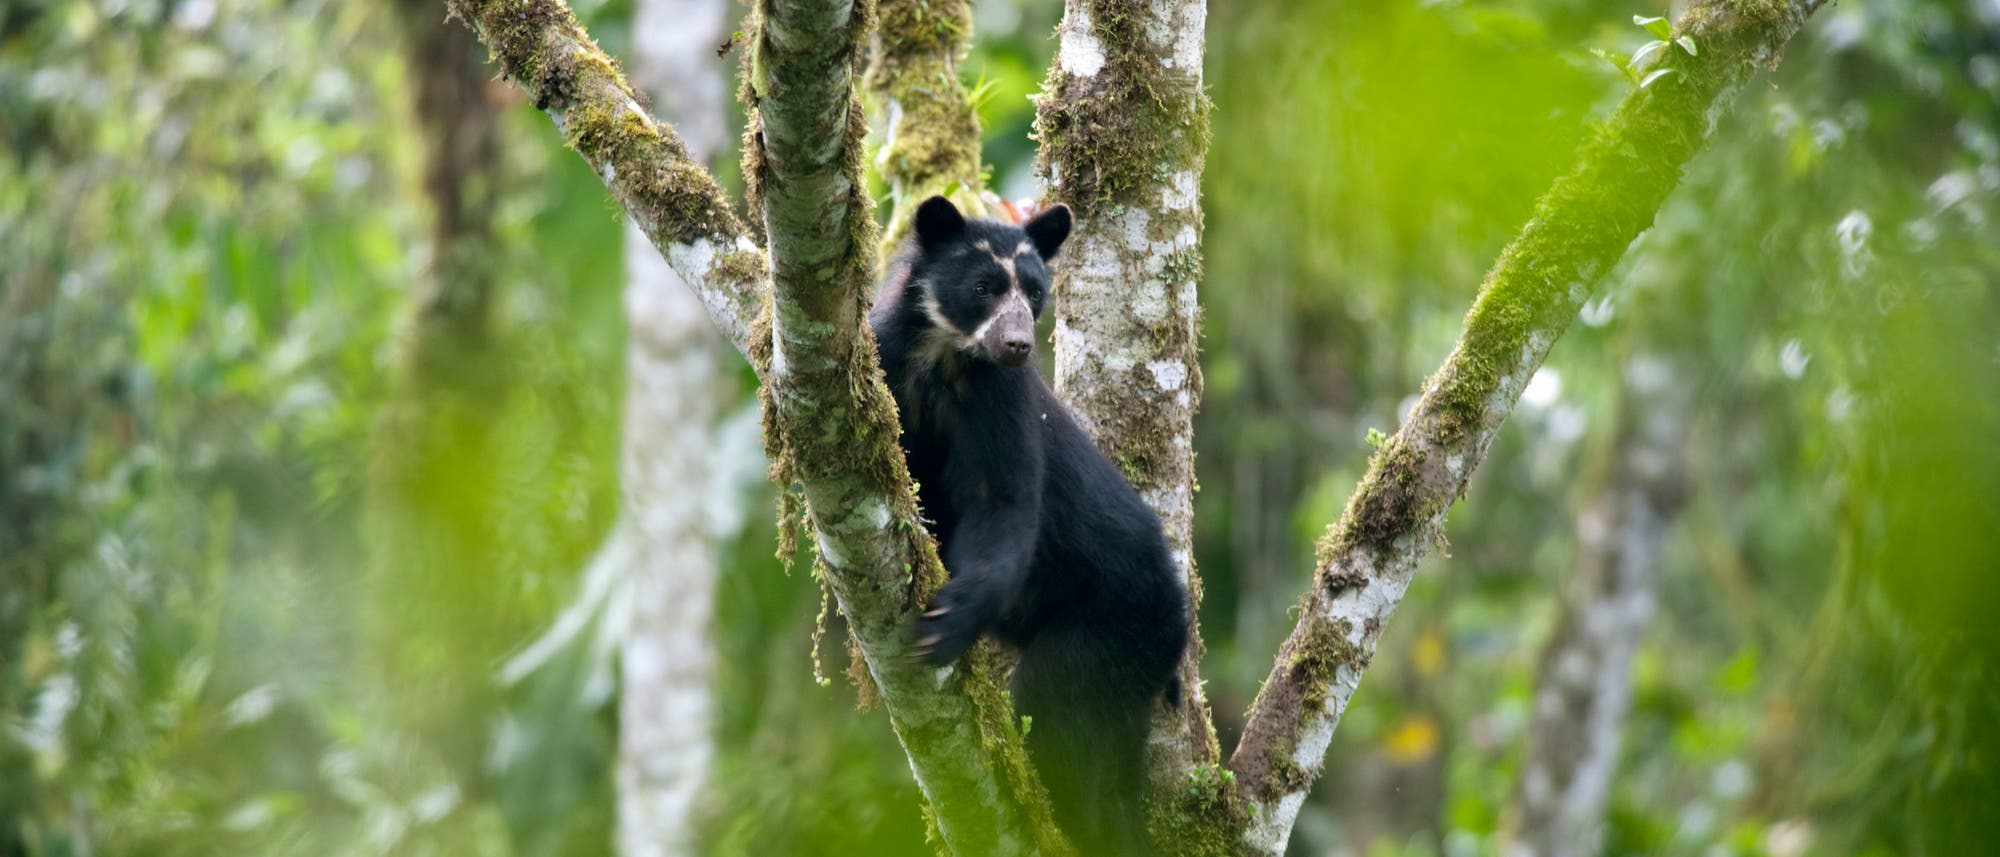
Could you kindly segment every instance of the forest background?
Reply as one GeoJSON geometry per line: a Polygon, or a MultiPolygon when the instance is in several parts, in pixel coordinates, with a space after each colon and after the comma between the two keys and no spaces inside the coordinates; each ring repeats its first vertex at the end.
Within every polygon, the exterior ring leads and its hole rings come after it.
{"type": "MultiPolygon", "coordinates": [[[[628,655],[650,629],[631,573],[603,560],[619,521],[621,433],[628,406],[627,233],[600,183],[439,4],[253,0],[27,0],[0,7],[0,826],[0,854],[598,854],[618,849],[628,655]]],[[[1542,691],[1563,681],[1565,628],[1611,625],[1631,647],[1604,692],[1621,705],[1598,803],[1602,854],[1970,854],[1990,851],[2000,751],[1993,609],[2000,596],[2000,5],[1987,0],[1881,0],[1830,5],[1745,90],[1645,236],[1626,253],[1535,377],[1389,627],[1290,841],[1295,854],[1500,854],[1535,816],[1531,768],[1564,762],[1535,740],[1542,691]],[[1642,493],[1652,523],[1604,538],[1605,505],[1642,493]]],[[[1209,9],[1207,77],[1213,137],[1201,186],[1206,225],[1195,535],[1208,692],[1224,747],[1232,746],[1313,567],[1313,543],[1451,346],[1482,275],[1602,115],[1637,85],[1612,63],[1654,38],[1631,19],[1672,9],[1569,0],[1354,3],[1234,0],[1209,9]]],[[[911,769],[881,713],[860,713],[810,559],[781,562],[749,368],[718,357],[697,508],[713,538],[714,602],[696,619],[713,648],[706,773],[682,836],[710,855],[929,853],[911,769]]],[[[992,0],[975,4],[973,53],[963,60],[996,190],[1035,197],[1031,124],[1061,5],[992,0]]],[[[608,53],[633,57],[644,0],[573,4],[608,53]]],[[[707,154],[730,183],[740,110],[717,98],[706,121],[659,101],[663,119],[725,128],[707,154]]],[[[689,73],[734,88],[733,6],[689,73]]]]}

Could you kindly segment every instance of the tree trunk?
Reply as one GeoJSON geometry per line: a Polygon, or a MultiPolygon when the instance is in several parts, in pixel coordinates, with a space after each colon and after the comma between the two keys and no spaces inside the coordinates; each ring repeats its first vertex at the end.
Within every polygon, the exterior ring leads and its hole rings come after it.
{"type": "MultiPolygon", "coordinates": [[[[1041,171],[1051,199],[1071,204],[1078,220],[1055,273],[1055,380],[1059,392],[1101,448],[1160,517],[1172,555],[1188,588],[1191,618],[1202,589],[1193,564],[1193,416],[1201,398],[1202,378],[1198,357],[1202,217],[1198,190],[1207,147],[1209,103],[1202,89],[1205,1],[1181,0],[1135,6],[1103,0],[1068,0],[1058,29],[1059,51],[1045,83],[1036,121],[1041,171]]],[[[1182,793],[1198,765],[1217,763],[1220,754],[1198,670],[1204,648],[1196,627],[1182,664],[1183,704],[1157,712],[1150,754],[1154,787],[1162,796],[1182,793]]]]}
{"type": "Polygon", "coordinates": [[[504,399],[508,380],[494,369],[491,321],[496,267],[491,218],[498,180],[497,108],[486,98],[487,76],[479,43],[431,3],[396,0],[413,119],[421,140],[422,188],[430,210],[429,237],[417,254],[425,263],[404,312],[390,397],[375,428],[365,518],[371,555],[366,622],[373,667],[392,677],[388,685],[424,677],[431,692],[422,703],[394,696],[386,703],[420,731],[436,735],[452,770],[475,777],[485,752],[483,730],[455,726],[466,711],[487,707],[492,690],[483,665],[467,655],[501,646],[499,617],[479,597],[491,587],[482,574],[500,563],[488,531],[497,480],[488,463],[494,454],[496,405],[504,399]]]}
{"type": "Polygon", "coordinates": [[[485,94],[490,76],[483,71],[484,53],[473,33],[446,20],[436,3],[425,0],[397,0],[405,31],[405,54],[412,79],[414,108],[423,143],[423,185],[432,213],[429,268],[416,299],[407,348],[414,375],[454,383],[479,372],[492,309],[495,273],[491,220],[498,184],[497,111],[485,94]]]}
{"type": "MultiPolygon", "coordinates": [[[[621,474],[623,509],[607,555],[628,562],[624,604],[631,610],[621,654],[617,825],[618,852],[626,857],[671,857],[695,854],[694,816],[716,752],[713,738],[715,650],[710,634],[719,557],[708,504],[716,499],[716,414],[732,386],[720,363],[724,346],[699,299],[667,264],[637,224],[627,221],[625,238],[627,370],[621,474]]],[[[723,61],[713,50],[729,33],[731,5],[727,0],[640,0],[634,9],[632,75],[656,107],[678,120],[693,160],[709,159],[726,146],[723,61]]]]}
{"type": "Polygon", "coordinates": [[[1657,572],[1667,535],[1685,500],[1684,465],[1693,402],[1686,367],[1661,355],[1641,352],[1624,361],[1622,398],[1599,489],[1578,516],[1576,569],[1567,579],[1556,632],[1542,656],[1529,733],[1529,746],[1505,853],[1519,857],[1591,857],[1600,853],[1603,818],[1617,764],[1623,724],[1631,704],[1631,665],[1655,608],[1657,572]]]}

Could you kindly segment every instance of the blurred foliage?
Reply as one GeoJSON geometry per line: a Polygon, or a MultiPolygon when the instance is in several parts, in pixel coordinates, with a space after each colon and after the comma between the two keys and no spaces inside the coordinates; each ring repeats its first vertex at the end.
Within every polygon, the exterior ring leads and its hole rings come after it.
{"type": "MultiPolygon", "coordinates": [[[[596,854],[609,850],[616,711],[580,653],[505,686],[493,672],[562,608],[614,516],[623,337],[617,218],[596,180],[527,104],[505,110],[494,253],[501,297],[482,378],[423,396],[429,415],[412,429],[399,379],[411,294],[431,264],[408,79],[389,6],[304,0],[17,0],[0,16],[0,854],[596,854]]],[[[1516,789],[1538,655],[1576,550],[1574,521],[1620,396],[1619,359],[1639,341],[1672,350],[1697,387],[1687,510],[1671,527],[1608,815],[1607,854],[1966,854],[1990,851],[2000,756],[1993,606],[2000,552],[2000,10],[1975,0],[1886,0],[1824,9],[1774,73],[1748,87],[1671,202],[1555,351],[1449,523],[1452,553],[1427,562],[1346,719],[1292,845],[1298,854],[1494,855],[1516,789]]],[[[1591,50],[1626,55],[1652,37],[1629,21],[1668,10],[1589,1],[1368,3],[1238,0],[1212,9],[1208,77],[1217,108],[1207,180],[1206,403],[1198,428],[1198,538],[1211,695],[1227,746],[1310,573],[1309,546],[1360,474],[1371,430],[1390,431],[1448,347],[1482,274],[1599,113],[1631,86],[1591,50]]],[[[725,553],[717,615],[719,760],[702,832],[717,855],[928,853],[909,770],[881,713],[855,714],[852,689],[813,685],[808,650],[817,587],[780,569],[768,516],[756,514],[725,553]]],[[[979,2],[979,44],[968,61],[996,183],[1011,196],[1033,195],[1027,130],[1058,6],[979,2]]],[[[577,7],[606,48],[623,48],[629,3],[577,7]]]]}

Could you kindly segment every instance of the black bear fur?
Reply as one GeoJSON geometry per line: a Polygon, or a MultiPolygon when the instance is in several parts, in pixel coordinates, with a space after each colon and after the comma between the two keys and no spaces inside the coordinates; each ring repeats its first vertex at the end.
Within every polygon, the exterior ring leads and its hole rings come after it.
{"type": "Polygon", "coordinates": [[[883,369],[901,414],[901,442],[950,580],[918,622],[918,649],[932,664],[949,664],[986,633],[1019,652],[1010,687],[1016,711],[1030,719],[1027,745],[1051,797],[1058,824],[1085,856],[1148,854],[1143,804],[1146,736],[1154,702],[1180,703],[1177,669],[1189,635],[1187,597],[1155,514],[1093,443],[1043,381],[1033,362],[1033,323],[1044,306],[1050,277],[1047,265],[1070,233],[1071,212],[1057,205],[1020,226],[965,218],[948,200],[935,196],[918,207],[912,236],[893,260],[870,317],[883,369]]]}

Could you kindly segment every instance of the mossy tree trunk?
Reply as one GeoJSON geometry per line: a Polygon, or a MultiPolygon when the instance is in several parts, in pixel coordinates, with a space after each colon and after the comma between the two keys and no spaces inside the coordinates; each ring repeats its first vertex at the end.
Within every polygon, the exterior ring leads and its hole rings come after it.
{"type": "MultiPolygon", "coordinates": [[[[1040,170],[1052,199],[1072,205],[1078,221],[1055,272],[1055,375],[1057,388],[1095,440],[1159,516],[1195,611],[1202,591],[1193,563],[1193,417],[1201,398],[1202,378],[1198,357],[1202,217],[1198,191],[1207,148],[1209,103],[1203,91],[1205,0],[1130,4],[1107,0],[1067,0],[1058,32],[1059,50],[1044,86],[1036,120],[1040,170]]],[[[1187,788],[1198,766],[1217,764],[1219,751],[1199,673],[1203,647],[1197,628],[1181,666],[1185,704],[1158,709],[1151,742],[1150,766],[1157,796],[1171,799],[1187,788]]]]}
{"type": "MultiPolygon", "coordinates": [[[[762,377],[776,479],[803,491],[823,571],[912,764],[944,844],[961,855],[1061,852],[984,656],[945,671],[922,669],[911,656],[910,621],[943,576],[916,510],[896,438],[896,422],[862,317],[877,265],[868,201],[859,181],[862,116],[852,93],[858,55],[871,25],[868,3],[762,1],[750,47],[746,173],[771,252],[760,249],[673,129],[647,115],[624,80],[558,0],[450,0],[451,8],[477,26],[509,75],[532,95],[703,302],[726,336],[749,355],[762,377]]],[[[1587,146],[1489,276],[1454,351],[1403,428],[1386,444],[1323,546],[1320,574],[1255,706],[1228,773],[1197,768],[1209,725],[1201,712],[1165,733],[1168,765],[1192,776],[1200,801],[1164,807],[1153,818],[1172,850],[1280,854],[1338,720],[1390,613],[1500,424],[1597,277],[1646,226],[1736,90],[1824,0],[1705,0],[1677,25],[1702,46],[1699,58],[1669,57],[1678,74],[1632,94],[1587,146]]],[[[1183,529],[1193,482],[1184,428],[1200,392],[1194,349],[1200,220],[1195,202],[1207,109],[1198,89],[1203,5],[1173,2],[1145,8],[1071,0],[1040,129],[1050,186],[1083,216],[1066,268],[1077,303],[1059,308],[1058,373],[1100,441],[1174,527],[1183,529]],[[1115,116],[1073,94],[1089,92],[1126,99],[1142,92],[1154,109],[1115,116]],[[1133,399],[1091,392],[1091,384],[1148,381],[1133,399]],[[1138,415],[1142,407],[1166,408],[1167,418],[1138,415]]]]}
{"type": "Polygon", "coordinates": [[[876,166],[888,184],[892,199],[892,214],[885,238],[885,248],[902,238],[917,204],[932,195],[948,194],[961,209],[975,215],[983,213],[980,129],[973,106],[959,75],[958,65],[969,46],[972,29],[971,9],[965,0],[879,0],[878,19],[865,83],[882,116],[885,138],[876,158],[876,166]]]}
{"type": "MultiPolygon", "coordinates": [[[[627,352],[621,463],[621,514],[601,561],[621,563],[622,593],[605,607],[630,612],[620,656],[617,847],[623,857],[671,857],[697,854],[695,813],[713,762],[715,647],[710,635],[719,559],[712,510],[723,476],[716,467],[717,417],[733,385],[722,363],[725,347],[699,300],[629,219],[625,237],[627,352]]],[[[694,160],[711,159],[728,145],[725,74],[732,64],[712,49],[731,32],[736,7],[727,0],[638,0],[633,15],[633,79],[651,98],[652,105],[677,121],[694,160]]]]}
{"type": "Polygon", "coordinates": [[[1250,711],[1242,741],[1229,762],[1253,816],[1243,842],[1252,853],[1282,854],[1294,820],[1320,770],[1334,730],[1419,562],[1442,537],[1443,519],[1451,503],[1459,497],[1527,382],[1587,298],[1597,279],[1648,226],[1690,159],[1701,149],[1738,89],[1761,67],[1774,63],[1780,50],[1823,0],[1705,0],[1688,9],[1674,29],[1698,44],[1699,57],[1670,49],[1664,64],[1676,72],[1630,94],[1579,153],[1579,163],[1538,202],[1532,220],[1502,254],[1475,300],[1456,348],[1428,382],[1418,405],[1396,434],[1379,449],[1343,514],[1321,540],[1315,584],[1302,598],[1301,615],[1250,711]]]}

